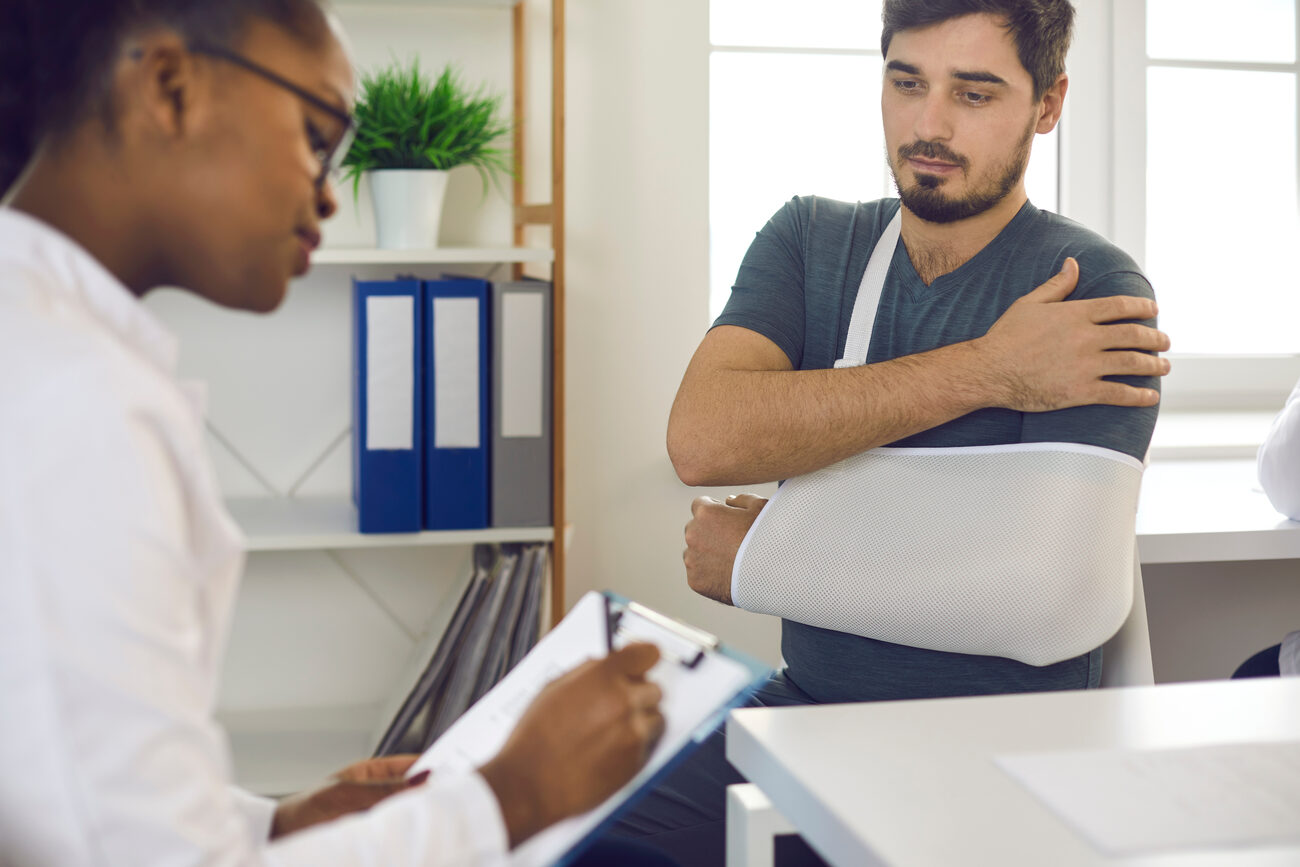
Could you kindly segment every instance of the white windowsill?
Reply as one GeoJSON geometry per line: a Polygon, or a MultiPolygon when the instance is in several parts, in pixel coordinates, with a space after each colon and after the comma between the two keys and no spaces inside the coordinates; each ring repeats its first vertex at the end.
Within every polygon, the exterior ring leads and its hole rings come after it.
{"type": "Polygon", "coordinates": [[[1215,411],[1161,410],[1151,444],[1150,456],[1152,461],[1183,460],[1253,459],[1278,410],[1215,411]]]}

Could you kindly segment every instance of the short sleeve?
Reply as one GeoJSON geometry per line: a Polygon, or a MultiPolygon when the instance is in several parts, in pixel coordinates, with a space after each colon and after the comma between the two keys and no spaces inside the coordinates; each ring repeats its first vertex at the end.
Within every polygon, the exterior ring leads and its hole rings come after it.
{"type": "Polygon", "coordinates": [[[803,354],[805,317],[804,280],[805,243],[807,236],[807,221],[803,200],[797,197],[782,207],[756,235],[742,262],[728,302],[712,327],[727,325],[745,328],[763,335],[783,350],[795,369],[799,369],[803,354]]]}
{"type": "MultiPolygon", "coordinates": [[[[1103,405],[1090,405],[1048,412],[1024,414],[1021,442],[1074,442],[1092,445],[1125,453],[1140,460],[1144,459],[1154,430],[1158,407],[1126,407],[1103,405]]],[[[1070,299],[1099,298],[1120,295],[1154,298],[1152,287],[1145,277],[1133,269],[1105,273],[1087,282],[1072,295],[1070,299]]],[[[1160,377],[1117,376],[1110,379],[1138,387],[1160,390],[1160,377]]],[[[1081,270],[1086,276],[1087,262],[1081,258],[1081,270]]],[[[1142,324],[1156,326],[1155,320],[1146,320],[1142,324]]]]}

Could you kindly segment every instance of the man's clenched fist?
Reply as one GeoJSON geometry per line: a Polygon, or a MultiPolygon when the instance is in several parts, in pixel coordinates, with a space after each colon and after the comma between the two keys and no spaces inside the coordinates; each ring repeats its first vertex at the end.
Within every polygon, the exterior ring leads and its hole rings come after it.
{"type": "Polygon", "coordinates": [[[741,543],[768,500],[752,494],[740,494],[727,497],[725,504],[710,497],[697,497],[692,504],[692,517],[685,527],[686,548],[683,555],[689,588],[702,595],[728,605],[734,604],[731,597],[731,580],[734,561],[741,543]]]}

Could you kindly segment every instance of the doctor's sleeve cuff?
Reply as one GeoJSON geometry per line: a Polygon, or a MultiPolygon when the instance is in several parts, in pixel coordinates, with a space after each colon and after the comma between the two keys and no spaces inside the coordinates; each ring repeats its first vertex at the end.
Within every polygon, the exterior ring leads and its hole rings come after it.
{"type": "Polygon", "coordinates": [[[230,789],[238,809],[248,825],[251,836],[256,841],[264,842],[270,839],[271,829],[278,803],[273,799],[254,794],[236,786],[231,786],[230,789]]]}
{"type": "Polygon", "coordinates": [[[509,851],[509,839],[500,805],[493,790],[479,773],[475,772],[464,777],[444,781],[447,801],[458,805],[462,815],[466,836],[476,854],[487,864],[504,860],[509,851]]]}
{"type": "MultiPolygon", "coordinates": [[[[398,839],[406,835],[406,846],[398,846],[398,851],[425,852],[416,862],[425,865],[505,865],[509,852],[508,836],[500,806],[493,791],[479,773],[460,774],[435,771],[427,783],[415,789],[389,799],[372,810],[389,831],[398,831],[398,839]],[[423,825],[424,834],[409,834],[410,830],[423,825]],[[400,833],[404,827],[410,836],[400,833]]],[[[391,838],[384,841],[385,847],[396,841],[391,838]]]]}
{"type": "Polygon", "coordinates": [[[264,863],[270,867],[434,867],[503,867],[508,861],[508,837],[498,802],[490,788],[479,774],[448,773],[433,775],[427,783],[387,798],[365,813],[354,814],[279,838],[264,849],[264,863]]]}

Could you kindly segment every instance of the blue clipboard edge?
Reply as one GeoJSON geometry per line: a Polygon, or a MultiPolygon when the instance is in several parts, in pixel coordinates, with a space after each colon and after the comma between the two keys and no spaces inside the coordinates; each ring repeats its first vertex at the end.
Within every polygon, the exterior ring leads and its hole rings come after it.
{"type": "MultiPolygon", "coordinates": [[[[589,846],[608,832],[621,816],[661,783],[714,733],[721,730],[727,715],[732,710],[745,706],[750,698],[766,683],[775,671],[747,654],[720,643],[711,653],[719,653],[744,665],[753,676],[748,684],[740,689],[732,699],[697,727],[690,740],[596,826],[555,863],[555,867],[566,867],[574,862],[589,846]]],[[[630,600],[611,591],[603,591],[604,595],[613,602],[624,606],[630,600]]]]}

